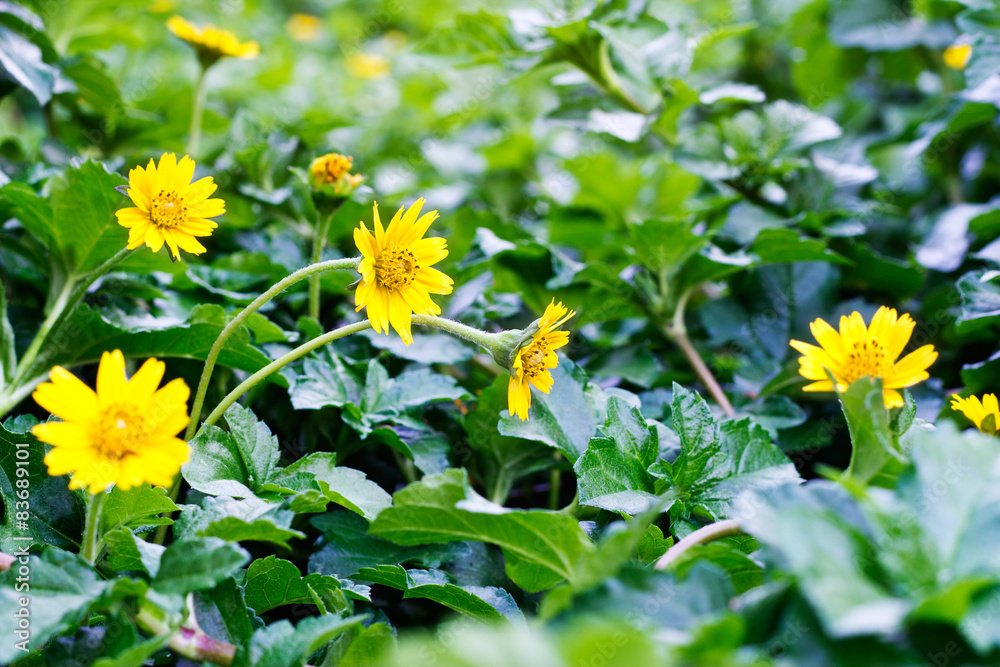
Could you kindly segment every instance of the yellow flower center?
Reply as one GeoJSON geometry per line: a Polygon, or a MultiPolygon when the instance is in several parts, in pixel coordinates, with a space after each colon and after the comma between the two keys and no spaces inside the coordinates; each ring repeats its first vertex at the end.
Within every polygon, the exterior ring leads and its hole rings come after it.
{"type": "Polygon", "coordinates": [[[395,245],[390,245],[382,251],[375,264],[376,276],[379,284],[388,289],[393,290],[408,286],[412,283],[419,268],[414,255],[408,248],[395,245]]]}
{"type": "Polygon", "coordinates": [[[171,228],[178,226],[187,216],[187,208],[181,196],[175,191],[168,191],[162,190],[152,198],[150,215],[152,222],[160,227],[171,228]]]}
{"type": "Polygon", "coordinates": [[[521,351],[521,367],[524,374],[529,380],[546,371],[545,362],[548,352],[548,347],[547,342],[543,339],[539,339],[534,341],[521,351]]]}
{"type": "Polygon", "coordinates": [[[105,459],[120,460],[129,455],[138,453],[141,446],[148,438],[148,426],[145,418],[136,406],[123,403],[118,403],[104,410],[99,417],[97,431],[94,435],[94,444],[96,448],[105,459]]]}
{"type": "Polygon", "coordinates": [[[345,174],[350,170],[353,164],[353,160],[350,156],[346,156],[339,154],[329,154],[316,159],[311,166],[314,178],[321,183],[332,184],[336,182],[345,174]]]}
{"type": "Polygon", "coordinates": [[[888,373],[894,363],[888,358],[885,348],[874,338],[869,338],[855,343],[852,351],[848,353],[847,360],[841,370],[842,377],[838,379],[849,385],[859,378],[867,376],[874,377],[882,377],[888,373]]]}

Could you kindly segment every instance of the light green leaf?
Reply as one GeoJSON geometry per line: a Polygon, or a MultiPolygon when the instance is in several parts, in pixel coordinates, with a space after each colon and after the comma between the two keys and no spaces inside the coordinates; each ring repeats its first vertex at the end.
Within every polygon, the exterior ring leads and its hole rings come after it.
{"type": "Polygon", "coordinates": [[[211,537],[179,540],[172,543],[162,555],[159,570],[151,585],[160,592],[181,595],[200,590],[209,589],[231,576],[250,558],[249,554],[238,545],[218,538],[211,537]]]}
{"type": "Polygon", "coordinates": [[[321,494],[329,501],[340,505],[372,521],[380,511],[391,505],[391,496],[374,482],[368,480],[363,472],[351,468],[336,467],[336,454],[317,452],[301,459],[282,469],[274,481],[279,484],[285,475],[309,474],[314,476],[319,485],[321,494]]]}

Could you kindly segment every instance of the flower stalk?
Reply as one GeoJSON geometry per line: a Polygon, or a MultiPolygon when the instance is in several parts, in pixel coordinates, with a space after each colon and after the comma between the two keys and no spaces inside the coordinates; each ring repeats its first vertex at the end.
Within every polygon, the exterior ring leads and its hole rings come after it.
{"type": "Polygon", "coordinates": [[[207,95],[207,87],[206,83],[208,67],[199,61],[199,71],[194,85],[189,133],[186,151],[188,155],[197,156],[199,148],[204,108],[207,95]]]}
{"type": "MultiPolygon", "coordinates": [[[[311,263],[315,265],[320,263],[331,224],[336,211],[336,210],[327,213],[317,212],[317,223],[313,243],[311,263]]],[[[320,273],[315,273],[309,277],[309,316],[313,319],[319,321],[320,315],[320,299],[321,277],[320,273]]]]}
{"type": "Polygon", "coordinates": [[[100,552],[101,544],[99,537],[100,527],[106,491],[102,491],[91,495],[86,515],[86,522],[81,554],[85,560],[92,565],[96,562],[100,552]]]}
{"type": "Polygon", "coordinates": [[[666,569],[676,562],[685,553],[692,548],[716,540],[742,533],[742,529],[736,520],[728,519],[710,524],[699,529],[684,537],[659,558],[655,565],[655,569],[660,570],[666,569]]]}

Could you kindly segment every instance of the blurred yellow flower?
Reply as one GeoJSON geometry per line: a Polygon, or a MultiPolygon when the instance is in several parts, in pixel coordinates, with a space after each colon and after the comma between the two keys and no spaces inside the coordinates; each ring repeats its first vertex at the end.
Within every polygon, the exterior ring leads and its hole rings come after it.
{"type": "Polygon", "coordinates": [[[189,459],[188,444],[175,436],[190,422],[186,403],[191,392],[182,379],[176,379],[158,389],[165,370],[165,363],[149,358],[129,381],[126,375],[125,361],[121,351],[103,353],[98,370],[96,392],[62,367],[55,366],[50,373],[50,382],[41,384],[32,396],[41,407],[62,419],[37,425],[31,430],[34,437],[53,446],[44,458],[49,474],[55,476],[73,473],[69,489],[87,488],[91,494],[101,493],[114,483],[123,490],[146,483],[169,487],[181,466],[189,459]]]}
{"type": "Polygon", "coordinates": [[[205,252],[205,248],[195,237],[209,237],[218,224],[209,219],[225,214],[225,202],[221,199],[208,197],[218,188],[210,176],[191,183],[196,164],[187,155],[178,163],[174,153],[164,153],[157,167],[151,158],[146,168],[136,167],[129,172],[129,183],[127,194],[135,206],[117,211],[116,215],[120,225],[130,229],[128,249],[136,248],[144,243],[156,253],[166,242],[174,262],[179,258],[179,249],[197,255],[205,252]]]}
{"type": "Polygon", "coordinates": [[[295,13],[289,19],[286,23],[286,28],[293,39],[302,42],[307,42],[316,41],[321,35],[323,25],[323,21],[318,17],[309,14],[295,13]]]}
{"type": "Polygon", "coordinates": [[[958,70],[964,70],[972,54],[972,46],[968,43],[956,43],[946,48],[943,54],[943,60],[948,67],[958,70]]]}
{"type": "Polygon", "coordinates": [[[353,165],[353,158],[339,153],[329,153],[314,159],[310,166],[309,179],[311,187],[324,194],[328,194],[338,197],[350,196],[354,191],[364,180],[364,175],[349,173],[353,165]]]}
{"type": "Polygon", "coordinates": [[[531,384],[548,395],[553,383],[553,379],[549,370],[558,366],[558,357],[554,351],[568,344],[569,332],[556,330],[563,324],[575,315],[575,311],[569,311],[561,302],[557,304],[554,299],[546,308],[538,324],[539,330],[532,335],[531,341],[516,352],[511,370],[511,375],[508,385],[508,404],[510,413],[524,421],[528,419],[528,414],[531,403],[531,384]]]}
{"type": "Polygon", "coordinates": [[[1000,405],[995,394],[985,394],[981,400],[975,396],[964,398],[956,395],[951,398],[951,406],[953,410],[962,412],[980,431],[990,434],[994,434],[1000,426],[1000,405]]]}
{"type": "Polygon", "coordinates": [[[815,382],[804,387],[804,391],[834,391],[834,386],[827,376],[827,369],[836,381],[836,390],[843,393],[854,381],[867,376],[883,379],[884,403],[886,408],[904,406],[904,399],[897,389],[908,387],[929,378],[926,370],[938,357],[933,345],[926,345],[896,362],[911,336],[915,323],[907,313],[897,319],[896,311],[883,306],[876,313],[867,328],[860,313],[854,311],[850,317],[841,316],[839,332],[820,318],[810,324],[810,328],[820,347],[795,340],[790,341],[791,346],[804,355],[799,359],[801,375],[815,382]]]}
{"type": "Polygon", "coordinates": [[[182,17],[176,15],[167,20],[167,27],[177,36],[192,45],[196,50],[202,63],[206,67],[222,57],[230,56],[245,59],[253,59],[259,55],[259,47],[256,41],[241,42],[232,32],[210,25],[199,28],[182,17]]]}
{"type": "Polygon", "coordinates": [[[390,62],[384,56],[356,51],[354,51],[347,56],[345,62],[345,67],[350,74],[357,77],[371,80],[383,78],[389,74],[390,70],[390,62]]]}
{"type": "Polygon", "coordinates": [[[453,289],[453,280],[440,271],[430,267],[448,256],[446,239],[438,237],[422,238],[438,214],[436,210],[419,216],[425,200],[420,198],[408,209],[400,208],[384,230],[381,222],[376,203],[373,208],[375,234],[370,233],[363,221],[354,231],[354,240],[363,257],[358,269],[362,277],[356,292],[356,311],[367,308],[367,316],[374,330],[388,334],[390,323],[407,345],[412,344],[411,325],[411,314],[439,315],[441,310],[431,299],[430,294],[450,294],[453,289]]]}

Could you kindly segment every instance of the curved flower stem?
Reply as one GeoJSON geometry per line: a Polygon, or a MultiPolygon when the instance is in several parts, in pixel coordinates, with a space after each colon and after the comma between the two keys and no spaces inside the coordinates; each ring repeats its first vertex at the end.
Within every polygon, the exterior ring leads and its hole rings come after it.
{"type": "MultiPolygon", "coordinates": [[[[22,357],[18,365],[18,370],[10,386],[8,395],[13,397],[24,384],[33,364],[50,334],[57,329],[63,317],[69,315],[83,298],[94,282],[106,274],[134,252],[134,249],[124,248],[85,276],[82,280],[70,278],[60,292],[48,315],[40,327],[34,339],[22,357]]],[[[6,400],[0,411],[0,417],[15,405],[6,400]]]]}
{"type": "Polygon", "coordinates": [[[413,314],[411,320],[413,324],[436,328],[468,341],[475,343],[492,353],[496,356],[500,342],[500,334],[491,334],[450,319],[434,316],[417,314],[413,314]]]}
{"type": "MultiPolygon", "coordinates": [[[[328,234],[335,211],[328,214],[318,213],[312,251],[311,261],[313,265],[320,263],[328,234]]],[[[320,274],[315,274],[309,277],[309,307],[308,312],[310,317],[318,321],[320,313],[320,274]]]]}
{"type": "Polygon", "coordinates": [[[690,548],[707,543],[711,541],[738,534],[743,532],[737,521],[728,519],[705,526],[689,534],[668,550],[655,564],[655,569],[664,570],[677,561],[690,548]]]}
{"type": "Polygon", "coordinates": [[[729,418],[735,416],[735,410],[721,387],[688,336],[684,319],[685,307],[691,292],[687,291],[679,298],[674,314],[672,323],[663,325],[663,331],[666,336],[677,344],[715,401],[729,418]]]}
{"type": "Polygon", "coordinates": [[[104,490],[92,495],[87,509],[86,522],[81,554],[87,562],[93,565],[96,561],[99,554],[99,542],[98,535],[100,527],[103,505],[106,494],[104,490]]]}
{"type": "Polygon", "coordinates": [[[189,156],[196,156],[199,147],[204,106],[207,93],[206,78],[208,68],[200,65],[199,72],[194,86],[191,116],[188,141],[186,151],[189,156]]]}
{"type": "Polygon", "coordinates": [[[272,362],[243,381],[222,400],[203,422],[202,426],[212,425],[223,415],[228,408],[250,389],[264,379],[293,361],[328,343],[351,334],[365,330],[371,326],[368,320],[358,322],[335,329],[300,346],[272,362]]]}
{"type": "Polygon", "coordinates": [[[198,429],[198,425],[208,387],[217,359],[229,338],[254,312],[290,286],[313,275],[330,270],[344,270],[355,269],[360,261],[360,257],[355,257],[312,264],[287,276],[258,297],[227,324],[216,340],[207,356],[191,410],[191,418],[184,437],[187,442],[193,438],[198,429]]]}

